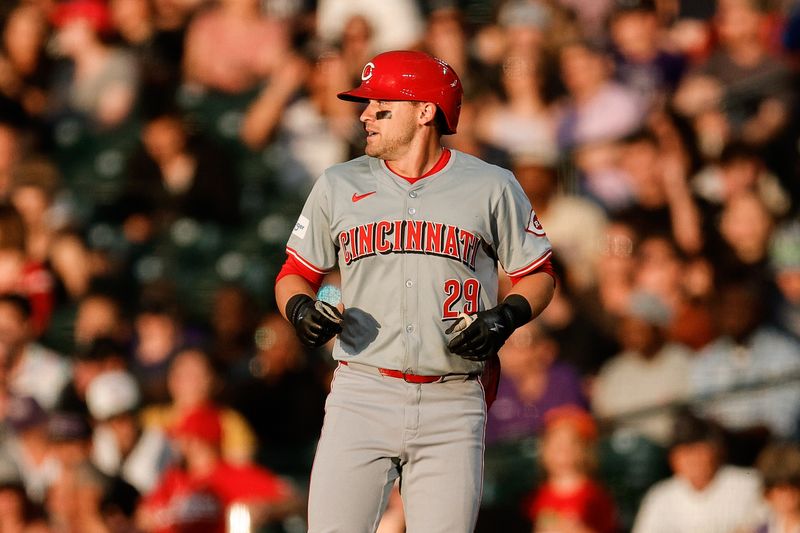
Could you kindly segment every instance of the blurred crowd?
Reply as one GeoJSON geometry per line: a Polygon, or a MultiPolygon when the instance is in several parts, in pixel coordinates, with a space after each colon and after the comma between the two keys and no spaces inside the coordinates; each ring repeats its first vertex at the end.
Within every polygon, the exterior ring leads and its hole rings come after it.
{"type": "MultiPolygon", "coordinates": [[[[457,70],[466,89],[458,133],[443,140],[448,145],[514,171],[554,246],[559,280],[555,299],[540,318],[516,332],[501,352],[503,374],[487,426],[486,477],[478,532],[588,533],[733,532],[785,533],[800,529],[800,85],[800,2],[790,0],[4,0],[0,10],[0,533],[67,533],[304,531],[304,497],[333,367],[328,351],[306,351],[275,308],[272,288],[294,220],[315,179],[327,166],[364,153],[358,106],[337,100],[336,92],[354,87],[368,58],[387,49],[417,48],[442,58],[457,70]]],[[[394,495],[380,532],[403,532],[402,502],[394,495]]]]}

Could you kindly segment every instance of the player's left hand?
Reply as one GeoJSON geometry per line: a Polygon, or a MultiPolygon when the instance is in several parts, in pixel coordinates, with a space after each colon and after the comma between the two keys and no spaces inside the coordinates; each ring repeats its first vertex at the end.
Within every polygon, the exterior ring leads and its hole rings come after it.
{"type": "Polygon", "coordinates": [[[484,361],[495,355],[515,329],[512,316],[505,308],[505,303],[496,307],[479,312],[475,315],[461,315],[444,333],[449,334],[463,330],[447,344],[452,353],[473,361],[484,361]]]}
{"type": "Polygon", "coordinates": [[[474,315],[461,314],[457,320],[444,332],[448,334],[461,332],[447,344],[451,352],[471,361],[484,361],[496,355],[499,350],[516,328],[528,322],[532,317],[531,306],[525,298],[515,293],[507,297],[504,302],[491,309],[481,311],[474,315]]]}

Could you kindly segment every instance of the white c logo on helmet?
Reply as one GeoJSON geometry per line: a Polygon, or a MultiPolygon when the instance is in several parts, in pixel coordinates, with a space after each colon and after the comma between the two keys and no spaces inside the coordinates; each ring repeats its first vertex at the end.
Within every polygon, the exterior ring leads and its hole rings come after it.
{"type": "Polygon", "coordinates": [[[362,71],[361,78],[362,81],[366,81],[370,79],[371,78],[373,74],[373,70],[375,67],[374,63],[370,62],[368,62],[364,67],[362,71]]]}

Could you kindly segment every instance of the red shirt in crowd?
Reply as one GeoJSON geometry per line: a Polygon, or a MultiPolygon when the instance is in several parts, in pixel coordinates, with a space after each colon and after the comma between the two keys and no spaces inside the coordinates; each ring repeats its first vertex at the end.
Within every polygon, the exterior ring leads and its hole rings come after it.
{"type": "Polygon", "coordinates": [[[548,527],[556,524],[565,519],[579,522],[597,533],[615,533],[618,529],[616,507],[611,497],[604,488],[594,481],[589,479],[571,492],[565,493],[555,490],[551,484],[546,483],[538,489],[527,511],[529,517],[536,526],[536,531],[544,532],[549,531],[548,527]]]}
{"type": "Polygon", "coordinates": [[[150,514],[154,520],[156,527],[152,530],[156,533],[176,533],[180,531],[195,530],[207,533],[225,533],[225,514],[228,507],[234,502],[257,503],[283,502],[292,493],[288,484],[267,470],[253,465],[236,466],[221,462],[210,475],[203,477],[193,477],[184,470],[177,468],[169,469],[162,478],[159,484],[142,502],[143,512],[150,514]]]}

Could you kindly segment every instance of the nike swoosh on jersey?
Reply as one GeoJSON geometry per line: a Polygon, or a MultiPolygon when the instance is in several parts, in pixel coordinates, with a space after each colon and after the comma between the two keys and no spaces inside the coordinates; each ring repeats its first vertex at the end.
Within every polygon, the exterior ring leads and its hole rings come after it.
{"type": "Polygon", "coordinates": [[[378,191],[373,191],[361,194],[354,193],[352,197],[352,202],[354,203],[359,201],[371,195],[376,193],[378,191]]]}

